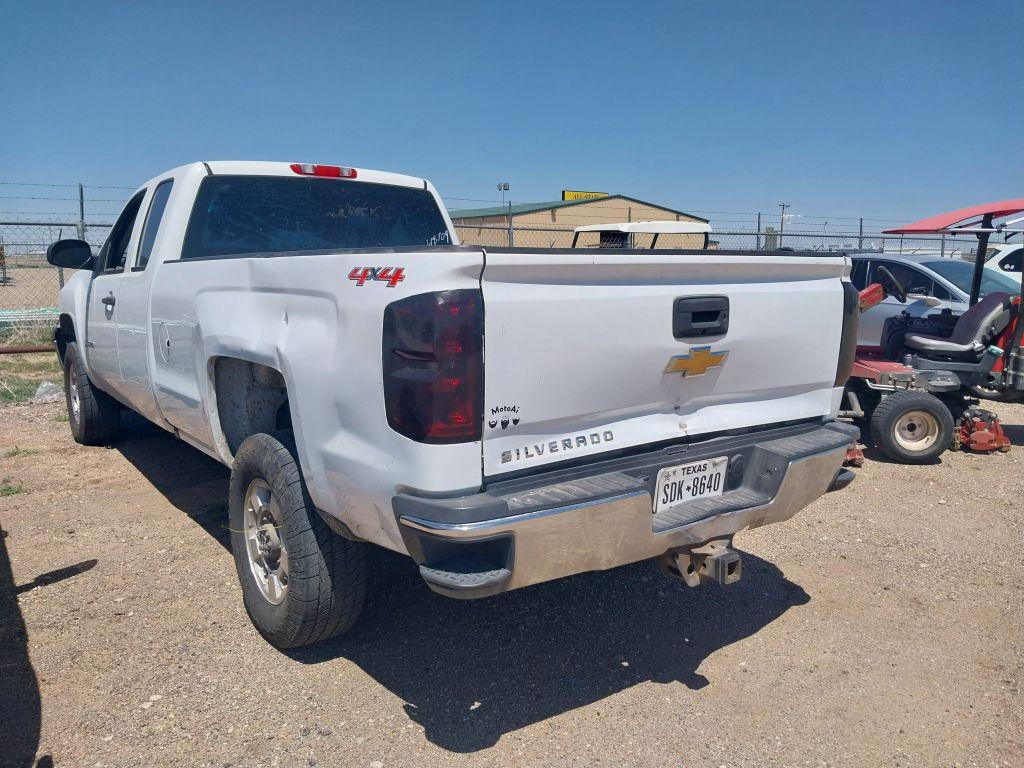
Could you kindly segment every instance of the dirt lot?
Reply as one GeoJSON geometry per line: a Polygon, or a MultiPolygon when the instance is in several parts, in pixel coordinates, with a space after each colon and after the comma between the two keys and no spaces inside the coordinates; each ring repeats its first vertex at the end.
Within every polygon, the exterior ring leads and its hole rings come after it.
{"type": "MultiPolygon", "coordinates": [[[[57,306],[57,298],[60,287],[57,269],[44,264],[40,266],[29,267],[21,266],[9,266],[6,271],[10,282],[0,286],[0,309],[19,309],[57,306]]],[[[65,270],[65,280],[69,280],[76,270],[65,270]]]]}
{"type": "Polygon", "coordinates": [[[1008,455],[947,454],[939,466],[905,467],[869,460],[852,487],[820,500],[788,523],[740,535],[736,541],[746,553],[744,579],[730,588],[691,589],[663,579],[649,563],[573,578],[477,602],[455,602],[431,594],[406,560],[380,554],[371,607],[353,634],[311,650],[282,655],[253,631],[242,608],[224,528],[225,469],[156,428],[134,419],[114,449],[82,448],[72,442],[58,404],[0,407],[0,638],[0,764],[16,766],[560,766],[1022,766],[1024,610],[1021,498],[1024,493],[1024,407],[1000,407],[1017,447],[1008,455]]]}

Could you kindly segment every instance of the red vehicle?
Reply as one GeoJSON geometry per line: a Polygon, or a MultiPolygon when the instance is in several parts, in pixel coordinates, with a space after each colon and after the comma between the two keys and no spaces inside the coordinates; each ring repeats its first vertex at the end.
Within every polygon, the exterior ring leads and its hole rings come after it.
{"type": "MultiPolygon", "coordinates": [[[[901,463],[926,463],[934,460],[950,446],[979,451],[1008,450],[1009,443],[995,414],[980,408],[968,395],[1002,401],[1024,399],[1024,356],[1020,347],[1024,323],[1020,322],[1021,294],[993,293],[978,301],[989,240],[994,233],[1007,238],[1024,230],[1013,227],[1024,219],[1006,219],[1024,211],[1024,198],[965,208],[891,230],[886,234],[974,234],[978,240],[969,310],[960,316],[942,315],[924,320],[907,316],[888,320],[882,347],[861,347],[845,394],[848,407],[843,416],[867,419],[874,442],[882,452],[901,463]]],[[[861,294],[862,313],[889,295],[905,301],[903,289],[888,271],[882,268],[882,284],[869,285],[861,294]]]]}
{"type": "Polygon", "coordinates": [[[922,333],[909,322],[901,339],[913,368],[920,371],[944,370],[953,373],[962,385],[978,396],[998,400],[1018,400],[1024,398],[1024,356],[1021,345],[1024,323],[1020,322],[1021,295],[1024,291],[1024,272],[1021,273],[1022,291],[1015,296],[1001,292],[991,293],[979,302],[979,296],[989,241],[992,235],[1001,235],[1006,239],[1024,232],[1019,226],[1024,217],[1010,218],[1024,212],[1024,198],[974,206],[943,214],[890,230],[885,234],[974,234],[978,240],[973,276],[969,311],[929,333],[922,333]]]}

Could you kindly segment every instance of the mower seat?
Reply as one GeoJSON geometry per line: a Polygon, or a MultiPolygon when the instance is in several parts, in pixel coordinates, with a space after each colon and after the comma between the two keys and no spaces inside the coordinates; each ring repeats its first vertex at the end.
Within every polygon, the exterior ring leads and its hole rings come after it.
{"type": "Polygon", "coordinates": [[[988,295],[958,318],[949,338],[909,333],[904,338],[904,344],[908,347],[917,350],[924,357],[938,356],[960,360],[979,360],[991,342],[1010,322],[1012,296],[1004,292],[996,292],[988,295]]]}

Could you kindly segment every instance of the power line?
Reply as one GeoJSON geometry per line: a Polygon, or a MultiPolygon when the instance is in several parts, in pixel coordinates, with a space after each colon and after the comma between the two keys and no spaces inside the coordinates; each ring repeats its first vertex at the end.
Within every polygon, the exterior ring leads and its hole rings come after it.
{"type": "MultiPolygon", "coordinates": [[[[0,195],[0,199],[19,200],[33,200],[38,201],[42,200],[63,201],[78,201],[78,197],[62,197],[32,196],[0,195]]],[[[101,198],[87,197],[84,199],[94,202],[123,202],[123,198],[101,198]]]]}
{"type": "MultiPolygon", "coordinates": [[[[28,211],[20,210],[18,211],[0,211],[0,215],[9,216],[39,215],[50,216],[65,216],[74,218],[77,222],[78,211],[71,212],[51,211],[28,211]]],[[[120,212],[86,212],[84,216],[89,217],[103,216],[108,217],[115,216],[120,212]]]]}
{"type": "MultiPolygon", "coordinates": [[[[0,185],[11,186],[63,188],[77,188],[80,184],[62,184],[8,181],[0,181],[0,185]]],[[[132,191],[138,187],[102,185],[81,185],[86,188],[101,189],[119,189],[132,191]]]]}

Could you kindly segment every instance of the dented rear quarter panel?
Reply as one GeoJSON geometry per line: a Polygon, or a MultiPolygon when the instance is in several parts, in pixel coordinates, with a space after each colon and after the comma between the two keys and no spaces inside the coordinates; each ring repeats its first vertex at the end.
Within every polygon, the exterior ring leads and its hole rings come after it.
{"type": "Polygon", "coordinates": [[[382,321],[385,305],[402,297],[425,292],[478,287],[483,259],[479,248],[450,247],[433,249],[382,249],[376,252],[279,254],[170,263],[164,265],[152,295],[152,338],[171,340],[169,360],[157,359],[153,380],[158,402],[166,420],[192,442],[200,444],[230,466],[231,456],[220,427],[212,375],[217,357],[232,357],[273,367],[284,375],[300,461],[311,496],[319,508],[340,518],[357,536],[403,551],[390,501],[400,485],[424,492],[444,492],[478,488],[481,482],[481,442],[424,446],[389,429],[384,408],[382,373],[382,321]],[[354,267],[403,267],[406,278],[392,287],[382,281],[368,281],[361,285],[347,277],[354,267]]]}

